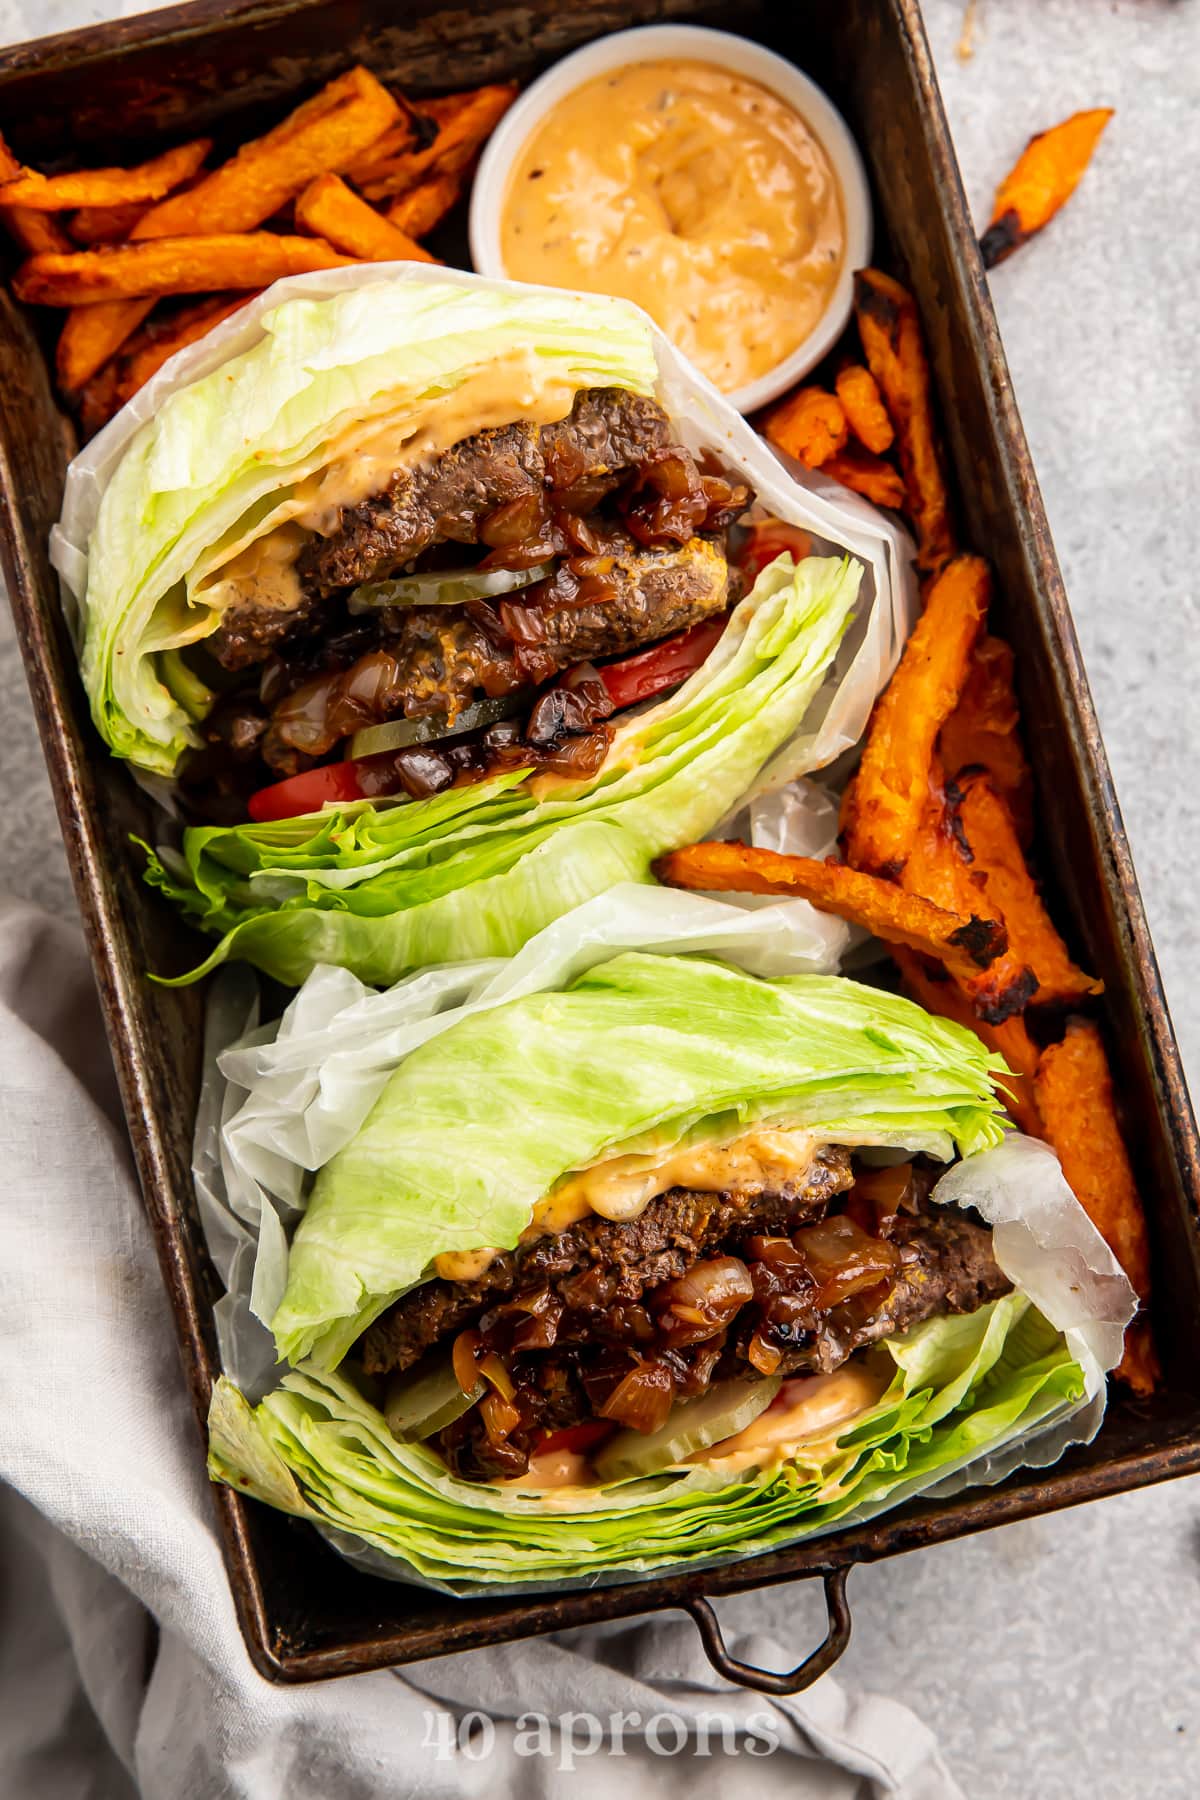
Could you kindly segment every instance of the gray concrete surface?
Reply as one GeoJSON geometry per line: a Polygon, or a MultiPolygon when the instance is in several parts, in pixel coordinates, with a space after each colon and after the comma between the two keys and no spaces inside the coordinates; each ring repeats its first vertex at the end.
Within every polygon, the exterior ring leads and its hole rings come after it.
{"type": "MultiPolygon", "coordinates": [[[[1186,1063],[1200,1072],[1200,728],[1200,617],[1194,564],[1200,553],[1196,283],[1200,225],[1193,194],[1200,142],[1200,18],[1192,0],[978,0],[973,58],[956,56],[965,0],[926,0],[926,16],[969,198],[982,222],[995,184],[1028,136],[1079,107],[1110,103],[1118,110],[1077,199],[1043,236],[993,275],[992,287],[1015,383],[1061,557],[1186,1063]]],[[[907,1698],[936,1730],[970,1800],[1193,1800],[1200,1791],[1200,1484],[1198,1479],[1113,1499],[860,1571],[853,1576],[854,1640],[841,1668],[846,1680],[907,1698]]],[[[1,786],[0,885],[68,914],[73,903],[7,614],[0,621],[1,786]]],[[[818,1597],[794,1587],[725,1604],[728,1624],[767,1626],[799,1653],[820,1632],[818,1597]]],[[[95,0],[11,0],[0,4],[0,36],[11,42],[124,10],[95,0]]]]}

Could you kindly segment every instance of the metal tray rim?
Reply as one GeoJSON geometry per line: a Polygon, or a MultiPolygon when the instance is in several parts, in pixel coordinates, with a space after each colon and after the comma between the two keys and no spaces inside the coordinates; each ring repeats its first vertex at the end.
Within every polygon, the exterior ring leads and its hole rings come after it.
{"type": "MultiPolygon", "coordinates": [[[[503,1629],[465,1617],[451,1635],[413,1628],[362,1645],[323,1650],[297,1650],[273,1635],[242,1496],[223,1486],[212,1489],[243,1631],[255,1667],[273,1682],[305,1681],[528,1635],[587,1619],[619,1617],[651,1607],[680,1606],[689,1596],[738,1592],[885,1556],[1200,1469],[1200,1417],[1193,1431],[1164,1448],[1118,1455],[1092,1469],[1055,1468],[937,1506],[904,1508],[877,1525],[692,1575],[660,1576],[622,1586],[502,1604],[503,1629]]],[[[1089,727],[1078,756],[1109,826],[1098,846],[1120,894],[1125,953],[1150,1030],[1160,1105],[1193,1205],[1200,1204],[1200,1144],[1122,825],[1040,496],[1032,471],[916,0],[887,0],[921,99],[925,141],[967,279],[961,299],[986,360],[992,420],[1010,506],[1029,528],[1054,630],[1059,704],[1077,737],[1089,727]]],[[[91,827],[88,758],[75,738],[69,706],[72,672],[63,668],[39,614],[18,469],[8,444],[0,443],[0,493],[10,525],[0,550],[90,951],[97,973],[139,1171],[167,1284],[175,1297],[180,1344],[201,1432],[213,1370],[200,1319],[199,1298],[181,1245],[188,1228],[171,1186],[165,1150],[146,1078],[145,1051],[128,991],[108,952],[122,924],[105,886],[98,841],[91,827]]],[[[196,0],[104,27],[87,27],[0,51],[0,77],[46,71],[170,39],[202,37],[210,27],[238,23],[248,27],[309,11],[321,0],[196,0]]]]}

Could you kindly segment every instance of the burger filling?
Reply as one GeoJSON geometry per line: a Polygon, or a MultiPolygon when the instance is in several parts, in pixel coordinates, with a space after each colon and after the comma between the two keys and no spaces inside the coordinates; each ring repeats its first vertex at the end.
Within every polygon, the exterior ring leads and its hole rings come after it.
{"type": "Polygon", "coordinates": [[[395,1303],[365,1334],[360,1351],[367,1374],[389,1377],[400,1397],[448,1352],[461,1398],[453,1417],[428,1437],[453,1472],[465,1480],[520,1478],[551,1447],[595,1455],[618,1433],[662,1434],[676,1406],[712,1391],[795,1376],[829,1375],[857,1353],[935,1314],[972,1312],[1011,1287],[994,1259],[989,1229],[928,1200],[934,1172],[916,1163],[882,1170],[858,1166],[842,1147],[804,1145],[804,1160],[784,1174],[777,1142],[763,1158],[759,1133],[730,1186],[674,1185],[645,1197],[626,1184],[626,1200],[595,1196],[605,1211],[588,1210],[577,1188],[549,1198],[515,1250],[439,1260],[439,1274],[395,1303]]]}
{"type": "Polygon", "coordinates": [[[333,758],[396,750],[395,785],[418,795],[514,762],[585,774],[600,766],[620,696],[593,666],[722,619],[742,590],[727,555],[729,530],[753,500],[748,489],[706,457],[698,459],[674,440],[667,414],[652,400],[615,387],[576,393],[568,415],[552,423],[519,422],[486,428],[390,473],[382,487],[348,504],[313,507],[284,521],[231,558],[206,584],[204,598],[220,593],[221,623],[188,664],[221,692],[200,728],[207,748],[192,754],[183,779],[195,794],[213,799],[313,769],[333,758]],[[385,745],[362,740],[384,723],[394,728],[385,745]]]}

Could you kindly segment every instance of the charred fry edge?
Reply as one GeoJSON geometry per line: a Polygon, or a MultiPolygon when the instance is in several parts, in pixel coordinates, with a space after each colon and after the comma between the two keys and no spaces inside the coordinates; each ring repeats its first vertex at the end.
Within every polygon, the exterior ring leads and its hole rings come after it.
{"type": "Polygon", "coordinates": [[[1044,228],[1073,194],[1088,167],[1099,140],[1114,112],[1110,107],[1080,111],[1031,138],[1015,164],[997,189],[990,224],[979,241],[984,267],[991,270],[1044,228]]]}
{"type": "Polygon", "coordinates": [[[933,417],[930,371],[918,313],[913,298],[901,284],[875,268],[859,270],[854,276],[855,311],[868,366],[882,393],[894,425],[909,514],[918,538],[918,566],[927,573],[937,572],[956,551],[944,465],[933,417]]]}
{"type": "Polygon", "coordinates": [[[1036,1003],[1069,1005],[1103,992],[1103,983],[1088,975],[1074,963],[1052,921],[1030,873],[1010,809],[985,772],[965,773],[948,791],[949,803],[961,826],[970,854],[972,873],[1007,924],[1012,953],[1029,965],[1037,979],[1036,1003]]]}
{"type": "Polygon", "coordinates": [[[1003,924],[977,914],[966,916],[949,912],[927,900],[839,862],[786,855],[737,843],[706,842],[668,853],[655,864],[655,875],[666,884],[694,890],[793,895],[866,929],[883,940],[940,960],[951,972],[966,977],[989,966],[1007,948],[1003,924]]]}
{"type": "Polygon", "coordinates": [[[1014,657],[1010,644],[990,633],[977,640],[966,681],[957,706],[942,727],[937,750],[951,780],[976,769],[984,769],[1009,807],[1023,851],[1028,849],[1033,837],[1033,799],[1031,771],[1024,752],[1014,680],[1014,657]]]}
{"type": "Polygon", "coordinates": [[[488,137],[519,92],[516,83],[495,84],[421,103],[419,110],[435,121],[438,133],[426,148],[379,156],[369,151],[344,171],[369,201],[384,201],[409,191],[429,175],[454,175],[469,167],[483,141],[488,137]]]}

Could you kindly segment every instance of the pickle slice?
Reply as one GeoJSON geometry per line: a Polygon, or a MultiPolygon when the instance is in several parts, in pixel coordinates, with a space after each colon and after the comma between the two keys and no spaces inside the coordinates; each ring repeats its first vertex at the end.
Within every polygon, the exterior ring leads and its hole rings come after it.
{"type": "Polygon", "coordinates": [[[652,1475],[742,1431],[769,1406],[781,1387],[780,1376],[753,1376],[722,1382],[696,1398],[675,1403],[665,1425],[650,1435],[631,1430],[623,1431],[610,1440],[593,1458],[593,1467],[603,1483],[652,1475]]]}
{"type": "Polygon", "coordinates": [[[402,1442],[422,1441],[461,1417],[483,1394],[487,1385],[481,1378],[472,1394],[465,1394],[460,1387],[449,1355],[423,1360],[417,1367],[392,1377],[386,1389],[383,1412],[392,1435],[402,1442]]]}

